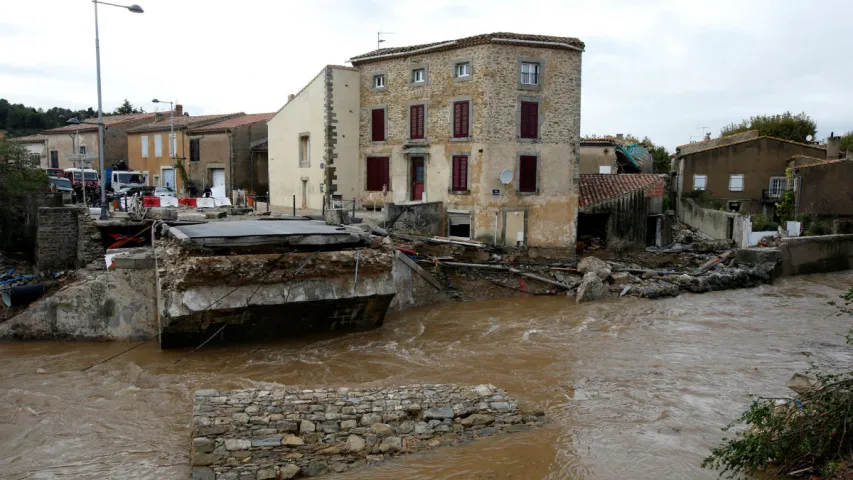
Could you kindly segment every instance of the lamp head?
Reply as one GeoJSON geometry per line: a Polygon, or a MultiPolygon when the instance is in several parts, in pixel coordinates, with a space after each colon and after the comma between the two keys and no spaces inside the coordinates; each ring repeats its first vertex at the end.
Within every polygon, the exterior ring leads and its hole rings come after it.
{"type": "Polygon", "coordinates": [[[130,12],[135,13],[144,13],[144,11],[138,4],[134,4],[127,7],[130,12]]]}

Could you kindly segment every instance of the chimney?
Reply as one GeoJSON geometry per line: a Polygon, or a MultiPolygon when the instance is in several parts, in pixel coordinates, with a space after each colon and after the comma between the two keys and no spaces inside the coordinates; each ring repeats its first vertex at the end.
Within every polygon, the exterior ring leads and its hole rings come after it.
{"type": "Polygon", "coordinates": [[[616,135],[616,139],[618,140],[622,140],[624,139],[624,135],[621,133],[617,133],[616,135]]]}
{"type": "Polygon", "coordinates": [[[183,115],[183,106],[180,104],[176,104],[175,107],[175,116],[179,116],[183,115]]]}
{"type": "Polygon", "coordinates": [[[841,137],[835,136],[831,134],[827,139],[826,146],[826,159],[836,159],[840,157],[841,137]]]}
{"type": "Polygon", "coordinates": [[[295,95],[293,94],[289,94],[287,98],[287,103],[290,103],[295,97],[295,95]]]}

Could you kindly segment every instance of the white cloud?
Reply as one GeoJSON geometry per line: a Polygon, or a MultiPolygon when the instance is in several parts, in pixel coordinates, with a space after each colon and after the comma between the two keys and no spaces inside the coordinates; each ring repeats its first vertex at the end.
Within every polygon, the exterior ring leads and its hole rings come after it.
{"type": "MultiPolygon", "coordinates": [[[[821,135],[853,129],[853,90],[849,85],[853,67],[845,59],[853,44],[845,19],[853,17],[853,3],[843,0],[807,2],[780,0],[693,2],[679,0],[529,1],[522,3],[499,0],[377,1],[291,1],[135,0],[147,11],[140,16],[109,6],[99,7],[105,109],[112,109],[125,98],[152,111],[152,97],[178,99],[191,114],[275,111],[327,64],[341,64],[354,55],[375,49],[377,30],[391,31],[384,46],[431,42],[494,31],[510,31],[581,37],[588,46],[584,55],[582,131],[586,133],[632,133],[672,147],[701,136],[703,125],[717,133],[723,125],[759,113],[806,110],[818,123],[821,135]]],[[[46,108],[57,105],[75,107],[96,106],[93,10],[89,1],[46,0],[6,3],[0,25],[0,97],[46,108]]]]}

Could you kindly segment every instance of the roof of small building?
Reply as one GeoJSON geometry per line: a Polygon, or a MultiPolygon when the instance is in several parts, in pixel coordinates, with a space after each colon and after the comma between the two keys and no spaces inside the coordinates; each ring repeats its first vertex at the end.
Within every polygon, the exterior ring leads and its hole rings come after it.
{"type": "Polygon", "coordinates": [[[21,143],[38,143],[43,142],[48,138],[45,136],[40,134],[31,135],[27,136],[9,138],[9,141],[21,143]]]}
{"type": "Polygon", "coordinates": [[[662,176],[657,174],[579,174],[579,190],[580,194],[579,203],[580,208],[616,198],[627,193],[646,188],[664,180],[662,176]]]}
{"type": "MultiPolygon", "coordinates": [[[[118,125],[151,119],[155,119],[155,113],[138,113],[136,114],[103,116],[103,123],[106,128],[118,125]]],[[[96,124],[86,123],[70,124],[59,127],[42,131],[41,134],[63,134],[77,132],[95,131],[98,128],[96,124]]],[[[84,119],[81,121],[97,122],[97,118],[91,118],[89,119],[84,119]]]]}
{"type": "Polygon", "coordinates": [[[585,146],[602,146],[615,145],[621,141],[617,139],[612,137],[596,137],[592,138],[582,138],[580,141],[580,145],[585,146]]]}
{"type": "Polygon", "coordinates": [[[431,43],[398,47],[382,48],[352,57],[349,61],[354,64],[361,63],[375,59],[386,58],[394,56],[453,49],[490,43],[519,44],[525,44],[545,48],[582,50],[586,47],[583,42],[577,38],[513,33],[507,32],[496,32],[458,39],[431,43]]]}
{"type": "MultiPolygon", "coordinates": [[[[835,164],[843,162],[853,162],[850,158],[828,159],[830,160],[814,158],[815,161],[812,163],[808,163],[794,167],[794,168],[798,169],[805,168],[828,165],[829,164],[835,164]]],[[[794,156],[803,159],[809,159],[812,157],[800,156],[794,156]]]]}
{"type": "Polygon", "coordinates": [[[826,150],[826,147],[822,145],[815,145],[802,143],[766,135],[735,142],[724,144],[723,145],[711,146],[707,148],[689,152],[681,155],[682,158],[699,153],[706,152],[712,150],[734,146],[766,139],[768,139],[795,145],[799,145],[817,150],[826,150]]]}
{"type": "MultiPolygon", "coordinates": [[[[175,129],[184,129],[198,127],[212,123],[219,122],[228,119],[246,115],[242,112],[237,113],[193,116],[185,115],[175,116],[172,120],[175,129]]],[[[155,132],[156,131],[169,131],[171,127],[169,111],[161,114],[156,121],[135,127],[128,130],[127,133],[155,132]]]]}
{"type": "Polygon", "coordinates": [[[267,122],[275,115],[274,111],[270,113],[248,114],[231,118],[218,122],[190,129],[190,133],[203,133],[224,132],[239,127],[261,122],[267,122]]]}

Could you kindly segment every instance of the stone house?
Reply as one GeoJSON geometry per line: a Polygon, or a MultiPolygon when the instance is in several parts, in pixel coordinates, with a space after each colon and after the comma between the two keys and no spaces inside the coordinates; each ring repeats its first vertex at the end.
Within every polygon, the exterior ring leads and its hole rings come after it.
{"type": "Polygon", "coordinates": [[[677,177],[674,183],[679,198],[695,190],[706,190],[709,195],[723,204],[728,210],[745,213],[761,213],[772,217],[775,212],[775,204],[788,187],[786,173],[789,159],[797,154],[826,159],[826,148],[819,146],[799,143],[767,136],[759,136],[732,143],[719,144],[709,140],[703,148],[693,147],[685,154],[680,146],[677,160],[677,177]]]}
{"type": "MultiPolygon", "coordinates": [[[[187,130],[244,115],[244,113],[193,116],[183,113],[182,105],[175,105],[175,116],[172,120],[174,127],[175,137],[170,143],[170,112],[158,112],[153,122],[127,130],[126,152],[128,168],[149,173],[148,177],[150,186],[169,186],[181,193],[185,187],[181,174],[176,175],[172,167],[173,161],[177,167],[179,161],[186,166],[190,157],[190,141],[186,134],[187,130]]],[[[215,185],[220,186],[224,193],[225,185],[225,177],[224,172],[217,174],[215,185]]]]}
{"type": "Polygon", "coordinates": [[[39,134],[20,137],[12,138],[8,140],[17,143],[24,147],[29,153],[34,164],[38,164],[40,168],[45,169],[49,167],[48,159],[47,138],[46,136],[39,134]]]}
{"type": "Polygon", "coordinates": [[[359,88],[359,72],[356,68],[333,65],[327,65],[297,94],[289,96],[287,103],[273,116],[268,125],[269,134],[268,153],[271,204],[290,207],[295,199],[297,207],[322,210],[324,199],[332,199],[332,203],[356,198],[361,192],[358,182],[359,88]]]}
{"type": "Polygon", "coordinates": [[[846,158],[825,159],[804,157],[800,156],[791,159],[793,177],[797,185],[795,205],[797,219],[804,215],[812,215],[830,218],[853,218],[853,189],[850,184],[853,177],[853,155],[846,158]]]}
{"type": "Polygon", "coordinates": [[[442,231],[451,236],[476,239],[491,243],[548,247],[574,247],[578,199],[578,180],[582,41],[575,38],[507,33],[493,33],[443,42],[395,48],[384,48],[351,58],[351,63],[359,69],[360,113],[358,179],[359,203],[367,207],[394,204],[442,201],[445,214],[442,231]]]}
{"type": "Polygon", "coordinates": [[[232,189],[254,190],[257,176],[251,156],[250,148],[252,143],[267,137],[267,122],[274,113],[261,113],[244,115],[186,130],[186,134],[189,138],[189,159],[185,163],[189,179],[197,188],[200,194],[206,185],[221,189],[221,182],[224,182],[225,190],[216,196],[232,197],[232,189]]]}
{"type": "MultiPolygon", "coordinates": [[[[98,136],[98,125],[80,123],[82,124],[70,124],[40,132],[47,140],[47,168],[71,168],[79,165],[73,165],[68,156],[75,153],[90,154],[96,157],[99,153],[98,136]]],[[[152,122],[155,117],[155,113],[141,113],[137,114],[103,116],[104,130],[104,163],[106,169],[128,158],[128,140],[127,131],[135,127],[152,122]]],[[[97,117],[81,120],[89,122],[97,122],[97,117]]],[[[98,168],[97,160],[93,160],[91,168],[98,168]]]]}

